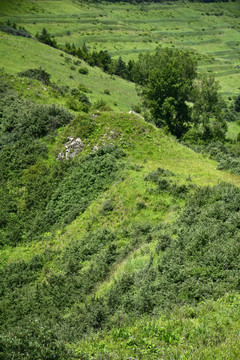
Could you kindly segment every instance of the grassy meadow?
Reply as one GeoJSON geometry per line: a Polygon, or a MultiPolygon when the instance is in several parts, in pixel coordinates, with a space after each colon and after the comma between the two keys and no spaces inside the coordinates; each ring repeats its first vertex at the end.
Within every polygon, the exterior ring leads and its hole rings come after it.
{"type": "Polygon", "coordinates": [[[11,20],[24,27],[34,35],[45,27],[55,36],[58,43],[74,42],[78,47],[85,42],[90,50],[108,50],[111,56],[115,58],[122,56],[124,60],[136,59],[139,53],[151,52],[159,45],[184,49],[198,53],[199,69],[213,74],[220,82],[222,95],[227,98],[238,94],[239,90],[240,45],[239,38],[239,24],[240,8],[238,2],[206,4],[196,3],[142,4],[136,5],[116,3],[86,4],[75,1],[21,1],[13,0],[9,2],[3,0],[0,5],[0,21],[11,20]]]}
{"type": "MultiPolygon", "coordinates": [[[[21,37],[16,37],[4,33],[0,34],[1,54],[0,66],[4,68],[8,73],[16,75],[18,72],[26,70],[30,68],[34,68],[43,67],[51,76],[51,81],[60,86],[68,86],[70,89],[77,88],[82,85],[87,89],[89,98],[92,103],[100,100],[104,100],[114,110],[130,111],[134,104],[138,104],[139,100],[133,83],[127,82],[117,76],[111,77],[103,72],[97,67],[92,68],[83,62],[77,61],[77,65],[75,65],[77,59],[62,52],[37,42],[32,39],[28,39],[21,37]],[[86,67],[89,71],[88,75],[80,74],[78,70],[82,67],[86,67]],[[107,90],[108,94],[103,90],[107,90]]],[[[35,95],[31,93],[31,85],[26,92],[30,92],[30,97],[35,95]]],[[[45,99],[49,97],[46,93],[45,99]]]]}

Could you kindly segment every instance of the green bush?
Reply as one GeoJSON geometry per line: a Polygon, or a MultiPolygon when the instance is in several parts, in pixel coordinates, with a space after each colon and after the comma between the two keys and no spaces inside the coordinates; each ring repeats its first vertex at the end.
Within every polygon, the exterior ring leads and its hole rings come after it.
{"type": "Polygon", "coordinates": [[[74,93],[74,96],[69,96],[66,103],[69,109],[76,111],[82,111],[87,113],[89,111],[90,103],[88,99],[85,94],[81,93],[79,93],[77,97],[74,93]],[[84,101],[81,101],[82,100],[84,101]]]}
{"type": "Polygon", "coordinates": [[[18,29],[15,23],[10,23],[10,21],[8,21],[7,24],[4,24],[0,25],[0,30],[7,33],[12,35],[25,37],[30,38],[32,37],[30,33],[23,27],[18,27],[18,29]]]}
{"type": "Polygon", "coordinates": [[[59,341],[55,333],[55,330],[43,322],[38,318],[32,319],[29,317],[28,321],[24,322],[24,326],[20,324],[5,333],[4,335],[0,335],[0,356],[6,360],[16,359],[17,360],[24,360],[22,359],[31,360],[41,359],[50,360],[68,360],[72,358],[72,352],[66,347],[64,343],[59,341]]]}
{"type": "Polygon", "coordinates": [[[151,192],[167,192],[174,196],[183,197],[185,197],[186,193],[188,193],[191,187],[183,184],[184,185],[179,185],[175,182],[173,182],[172,177],[176,176],[171,171],[162,169],[163,168],[158,168],[157,170],[150,173],[145,177],[145,181],[149,181],[154,183],[158,186],[155,188],[150,189],[151,192]]]}
{"type": "Polygon", "coordinates": [[[124,155],[123,151],[118,148],[113,146],[108,146],[101,149],[83,159],[81,163],[75,166],[69,176],[64,179],[53,194],[51,199],[48,204],[46,210],[47,221],[52,224],[59,222],[69,223],[80,213],[84,212],[89,204],[101,191],[105,190],[114,178],[119,167],[116,160],[124,155]]]}
{"type": "Polygon", "coordinates": [[[197,152],[201,152],[205,155],[206,155],[215,160],[218,162],[218,169],[221,170],[227,170],[231,172],[236,174],[240,174],[240,160],[239,156],[240,154],[240,150],[238,144],[231,144],[219,142],[214,142],[207,145],[200,145],[196,146],[192,145],[191,147],[197,152]]]}
{"type": "Polygon", "coordinates": [[[80,67],[78,71],[79,71],[80,74],[86,75],[90,72],[89,71],[86,67],[80,67]]]}
{"type": "Polygon", "coordinates": [[[105,201],[102,207],[102,214],[104,215],[108,213],[113,211],[114,209],[114,204],[112,199],[108,199],[110,200],[105,201]]]}
{"type": "Polygon", "coordinates": [[[42,83],[46,85],[50,85],[51,83],[50,78],[51,76],[45,70],[40,67],[41,68],[35,69],[29,69],[25,71],[20,72],[17,74],[21,77],[29,77],[27,78],[35,79],[42,82],[42,83]]]}
{"type": "Polygon", "coordinates": [[[151,258],[148,264],[142,269],[130,275],[126,274],[113,285],[107,299],[109,306],[114,312],[121,308],[126,313],[149,313],[172,308],[178,304],[193,304],[208,298],[216,299],[228,292],[239,290],[239,281],[236,275],[239,271],[239,228],[239,212],[240,190],[232,185],[223,184],[210,188],[199,189],[190,197],[184,210],[168,233],[156,230],[159,235],[159,239],[156,251],[164,251],[155,265],[151,258]]]}

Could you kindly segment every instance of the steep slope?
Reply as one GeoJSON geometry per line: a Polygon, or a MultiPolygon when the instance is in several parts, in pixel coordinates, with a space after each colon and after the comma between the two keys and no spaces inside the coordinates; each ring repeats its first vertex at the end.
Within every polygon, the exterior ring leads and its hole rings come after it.
{"type": "MultiPolygon", "coordinates": [[[[51,81],[61,88],[66,86],[70,89],[82,87],[85,88],[91,102],[103,101],[114,109],[128,111],[139,102],[134,83],[125,81],[117,76],[111,77],[96,67],[89,67],[86,63],[60,51],[38,42],[36,40],[19,37],[0,32],[0,44],[2,53],[0,63],[0,67],[4,67],[6,71],[12,74],[16,74],[21,71],[25,71],[28,69],[43,67],[51,76],[51,81]],[[89,74],[83,74],[79,73],[79,68],[86,68],[89,74]]],[[[31,94],[32,97],[37,94],[31,94]]],[[[65,103],[66,107],[66,99],[64,99],[65,103]]]]}
{"type": "MultiPolygon", "coordinates": [[[[144,120],[142,116],[127,113],[138,100],[134,85],[117,77],[112,77],[71,57],[32,39],[21,38],[1,33],[0,41],[3,54],[1,58],[0,89],[1,120],[0,125],[0,292],[0,359],[60,360],[79,359],[239,359],[239,257],[240,221],[239,214],[240,192],[240,177],[217,169],[216,162],[185,147],[174,138],[144,120]],[[18,72],[41,67],[51,75],[51,83],[47,85],[37,80],[17,76],[18,72]],[[94,106],[87,105],[84,113],[71,106],[79,95],[86,100],[82,93],[90,99],[94,106]],[[80,74],[78,69],[83,66],[89,71],[88,75],[80,74]],[[113,110],[100,101],[100,107],[96,103],[103,98],[113,110]]],[[[58,10],[74,12],[75,3],[60,1],[58,10]]],[[[24,10],[35,13],[32,0],[21,3],[24,10]]],[[[40,4],[55,13],[56,2],[45,1],[40,4]]],[[[19,8],[12,2],[13,16],[19,8]]]]}
{"type": "Polygon", "coordinates": [[[74,42],[77,47],[85,42],[91,51],[108,50],[114,58],[121,56],[126,60],[136,59],[139,53],[152,52],[158,44],[165,46],[178,48],[196,52],[200,62],[200,69],[212,73],[219,81],[222,87],[222,92],[226,99],[237,94],[236,84],[239,74],[239,2],[222,2],[206,3],[177,1],[169,3],[158,3],[134,4],[115,2],[95,3],[80,1],[63,0],[47,1],[1,1],[0,8],[0,21],[11,20],[24,27],[34,35],[45,27],[56,37],[58,43],[74,42]]]}
{"type": "MultiPolygon", "coordinates": [[[[23,243],[14,247],[6,245],[1,251],[2,267],[1,277],[3,333],[1,340],[3,352],[7,359],[13,357],[34,359],[36,353],[43,358],[98,358],[120,359],[126,356],[136,356],[144,359],[161,357],[170,358],[174,352],[187,353],[180,345],[187,333],[182,330],[173,331],[173,325],[160,316],[162,311],[171,311],[175,302],[181,307],[186,301],[191,307],[184,310],[199,313],[198,299],[216,298],[211,291],[196,296],[184,281],[172,277],[173,284],[157,272],[160,266],[167,271],[167,267],[179,253],[178,243],[174,244],[173,238],[181,239],[177,228],[185,228],[183,221],[187,216],[179,217],[187,202],[186,214],[199,214],[206,207],[208,220],[214,225],[214,216],[222,216],[209,208],[205,199],[219,199],[220,206],[225,198],[234,198],[237,206],[239,193],[237,188],[225,185],[201,192],[193,187],[211,185],[223,181],[239,185],[239,177],[216,170],[216,163],[193,152],[138,116],[112,112],[95,115],[80,115],[62,130],[48,146],[48,166],[54,168],[58,164],[57,155],[62,150],[68,136],[75,138],[84,130],[83,151],[73,161],[71,167],[52,193],[45,210],[27,221],[39,225],[32,240],[22,238],[23,243]],[[52,220],[48,229],[39,217],[50,211],[52,220]],[[160,291],[166,280],[172,290],[165,300],[160,291]],[[98,333],[101,340],[92,340],[92,334],[101,329],[111,327],[111,332],[98,333]],[[178,284],[188,287],[188,300],[175,288],[178,284]],[[115,342],[125,344],[126,351],[115,348],[115,342]],[[158,318],[161,325],[153,325],[150,315],[158,318]],[[191,205],[191,193],[201,202],[191,205]],[[89,334],[89,342],[79,342],[84,334],[89,334]],[[139,333],[141,327],[151,329],[146,337],[145,330],[139,333]],[[147,316],[138,322],[136,316],[147,316]],[[93,197],[89,197],[88,188],[93,192],[93,197]],[[84,208],[80,206],[84,196],[84,208]],[[162,345],[155,341],[156,335],[162,345]],[[105,176],[111,176],[106,183],[105,176]]],[[[39,159],[37,163],[24,171],[22,181],[32,194],[36,194],[34,187],[39,185],[33,179],[44,180],[43,160],[39,159]]],[[[216,287],[217,298],[227,291],[239,290],[237,284],[228,281],[228,276],[233,276],[238,262],[236,258],[222,277],[222,287],[216,287]]],[[[227,213],[227,223],[234,225],[230,230],[233,237],[219,229],[232,242],[238,235],[237,223],[232,222],[236,210],[233,206],[228,210],[222,208],[222,214],[227,213]]],[[[190,268],[198,282],[201,271],[211,274],[208,262],[201,266],[206,270],[199,270],[193,261],[190,268]]],[[[204,275],[202,282],[203,289],[213,279],[211,275],[204,275]]],[[[203,217],[200,232],[208,233],[208,227],[203,217]]],[[[24,207],[24,198],[19,194],[17,200],[19,209],[24,207]]],[[[215,348],[228,353],[230,345],[221,350],[222,344],[220,339],[215,348]]],[[[228,341],[232,344],[234,333],[235,321],[233,316],[232,321],[233,330],[228,341]]],[[[191,341],[186,357],[192,359],[191,341]]],[[[222,242],[216,242],[215,249],[222,251],[222,242]]],[[[185,270],[185,260],[177,272],[185,270]]],[[[215,323],[212,319],[214,328],[210,336],[215,337],[215,323]]],[[[205,345],[201,345],[203,353],[209,351],[205,345]]],[[[205,344],[203,340],[197,337],[194,341],[205,344]]],[[[193,240],[186,238],[186,248],[193,240]]],[[[204,314],[199,321],[205,326],[204,314]]],[[[176,323],[183,321],[178,313],[176,323]]],[[[196,233],[193,220],[192,235],[196,233]]],[[[189,334],[194,334],[195,330],[190,327],[189,334]]],[[[213,232],[213,239],[217,240],[217,236],[213,232]]],[[[229,249],[236,247],[233,242],[229,249]]],[[[214,307],[218,305],[211,300],[214,307]]],[[[227,324],[223,326],[225,333],[227,324]]]]}

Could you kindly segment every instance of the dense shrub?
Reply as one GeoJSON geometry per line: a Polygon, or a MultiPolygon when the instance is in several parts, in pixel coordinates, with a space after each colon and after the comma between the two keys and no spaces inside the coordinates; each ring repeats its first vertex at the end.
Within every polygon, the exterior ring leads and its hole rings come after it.
{"type": "Polygon", "coordinates": [[[154,183],[158,186],[155,188],[150,189],[151,192],[158,192],[158,193],[166,191],[167,192],[174,196],[183,197],[184,197],[186,193],[190,191],[190,186],[184,185],[186,184],[180,185],[178,185],[177,182],[174,182],[173,179],[175,175],[171,171],[162,169],[163,168],[158,168],[157,170],[150,173],[145,177],[145,181],[149,181],[154,183]]]}
{"type": "Polygon", "coordinates": [[[62,126],[66,125],[73,119],[73,115],[63,108],[55,105],[38,105],[22,98],[13,91],[7,88],[5,91],[3,86],[2,96],[0,100],[1,112],[0,143],[0,148],[6,145],[12,144],[20,140],[24,140],[30,143],[35,139],[45,136],[50,132],[55,130],[62,126]]]}
{"type": "Polygon", "coordinates": [[[47,207],[47,218],[50,223],[63,222],[68,223],[72,221],[79,213],[84,212],[90,201],[92,201],[97,195],[99,193],[104,190],[115,177],[115,175],[119,167],[116,160],[125,154],[118,148],[109,146],[101,149],[83,159],[82,162],[74,167],[70,175],[63,180],[53,194],[51,199],[47,207]]]}
{"type": "Polygon", "coordinates": [[[41,232],[41,221],[36,220],[41,217],[39,212],[43,211],[50,195],[63,175],[66,167],[64,164],[56,164],[50,168],[45,164],[41,163],[41,159],[47,158],[47,147],[45,142],[41,139],[49,134],[53,134],[56,129],[67,124],[73,119],[73,115],[66,110],[56,105],[37,105],[29,101],[22,98],[16,93],[1,79],[0,84],[0,91],[1,95],[0,100],[1,115],[0,134],[0,172],[1,190],[0,205],[2,220],[0,223],[0,245],[15,245],[21,241],[25,233],[32,234],[41,232]],[[25,191],[20,191],[21,187],[25,191]]]}
{"type": "Polygon", "coordinates": [[[236,112],[240,112],[240,93],[236,98],[234,102],[234,108],[236,112]]]}
{"type": "Polygon", "coordinates": [[[5,24],[0,25],[0,30],[7,33],[12,35],[25,37],[30,38],[32,37],[30,33],[23,27],[17,27],[15,23],[8,22],[5,24]]]}
{"type": "MultiPolygon", "coordinates": [[[[221,184],[212,188],[207,187],[198,189],[190,196],[182,213],[172,226],[168,229],[162,225],[155,227],[144,224],[114,232],[105,228],[90,231],[80,238],[72,239],[61,253],[47,251],[40,256],[35,256],[30,260],[7,264],[1,270],[0,282],[1,296],[0,329],[2,333],[0,340],[2,354],[8,359],[15,352],[17,359],[26,358],[33,359],[37,352],[46,359],[62,358],[71,359],[72,354],[68,354],[64,343],[75,341],[91,332],[114,325],[120,326],[122,319],[144,313],[157,314],[163,310],[167,311],[179,304],[193,304],[208,298],[215,299],[224,294],[233,290],[239,290],[239,228],[240,220],[239,216],[240,190],[232,185],[221,184]],[[157,239],[157,245],[145,265],[131,273],[124,273],[120,279],[114,281],[101,298],[96,298],[92,296],[97,285],[107,277],[113,265],[119,262],[141,243],[153,241],[157,239]],[[117,246],[118,237],[128,239],[128,244],[123,250],[117,246]],[[42,281],[44,266],[54,259],[56,268],[46,271],[42,281]]],[[[158,335],[167,342],[177,341],[178,338],[166,330],[158,335]]],[[[156,180],[165,173],[164,169],[158,169],[156,173],[149,176],[156,180]]],[[[104,149],[93,160],[112,152],[104,149]]]]}
{"type": "Polygon", "coordinates": [[[108,304],[115,312],[119,308],[124,309],[125,313],[134,312],[150,312],[173,307],[177,304],[193,303],[201,301],[207,298],[212,298],[216,299],[229,291],[239,290],[240,286],[237,275],[239,271],[239,253],[240,248],[239,241],[239,214],[240,190],[234,186],[222,184],[211,188],[198,189],[190,198],[183,212],[173,226],[169,233],[160,233],[157,252],[163,251],[163,255],[159,257],[157,267],[151,259],[147,266],[134,275],[124,275],[122,279],[115,283],[108,296],[108,304]]]}
{"type": "Polygon", "coordinates": [[[67,102],[67,106],[71,109],[75,111],[82,111],[87,113],[89,111],[91,103],[89,99],[86,94],[85,94],[78,89],[75,88],[71,90],[71,96],[69,96],[67,102]]]}
{"type": "Polygon", "coordinates": [[[219,142],[214,142],[207,145],[192,146],[193,149],[197,152],[201,152],[206,155],[215,160],[218,162],[218,169],[221,170],[227,170],[231,172],[236,174],[240,174],[240,150],[238,144],[230,144],[219,142]]]}
{"type": "Polygon", "coordinates": [[[50,85],[50,74],[47,73],[46,70],[45,70],[40,67],[41,68],[35,69],[29,69],[25,71],[20,72],[17,74],[21,77],[27,77],[33,79],[39,80],[40,81],[44,84],[46,85],[50,85]]]}
{"type": "Polygon", "coordinates": [[[68,360],[72,359],[71,352],[61,340],[60,342],[56,334],[56,330],[45,323],[38,318],[32,319],[30,316],[24,323],[24,325],[20,323],[19,325],[0,335],[0,356],[2,359],[9,360],[13,359],[20,360],[24,359],[29,360],[43,359],[48,360],[68,360]]]}
{"type": "Polygon", "coordinates": [[[78,71],[79,71],[80,74],[86,75],[90,72],[89,71],[86,67],[80,67],[78,71]]]}

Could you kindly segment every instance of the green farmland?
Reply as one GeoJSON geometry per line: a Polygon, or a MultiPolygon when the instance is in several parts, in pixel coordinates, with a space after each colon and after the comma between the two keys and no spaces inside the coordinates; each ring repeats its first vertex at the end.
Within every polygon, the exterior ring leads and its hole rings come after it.
{"type": "Polygon", "coordinates": [[[121,55],[124,60],[136,59],[139,54],[153,51],[157,45],[184,49],[198,53],[200,71],[206,71],[214,75],[220,82],[223,94],[226,98],[237,94],[239,89],[240,61],[239,19],[240,15],[240,7],[238,2],[206,4],[192,3],[146,4],[132,5],[119,3],[113,4],[107,2],[99,4],[83,4],[79,2],[63,1],[14,1],[8,2],[2,1],[0,5],[0,21],[9,19],[23,26],[33,34],[45,27],[55,36],[58,43],[74,42],[77,47],[85,42],[90,50],[108,50],[111,55],[116,58],[121,55]]]}

